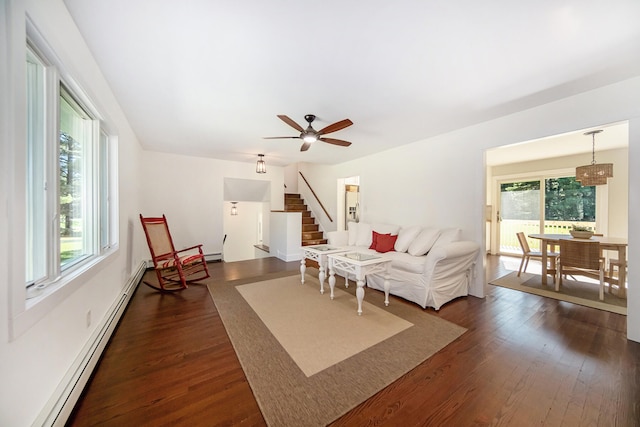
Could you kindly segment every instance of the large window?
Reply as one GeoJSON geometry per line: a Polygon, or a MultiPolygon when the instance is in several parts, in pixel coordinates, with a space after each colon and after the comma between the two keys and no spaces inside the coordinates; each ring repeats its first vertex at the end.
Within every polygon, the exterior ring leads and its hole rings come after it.
{"type": "Polygon", "coordinates": [[[113,245],[115,237],[113,232],[110,203],[110,160],[111,152],[108,133],[94,111],[88,107],[82,94],[66,85],[55,67],[47,64],[44,58],[29,46],[27,56],[27,101],[26,252],[26,286],[38,285],[43,286],[59,281],[71,272],[75,272],[84,268],[113,245]]]}

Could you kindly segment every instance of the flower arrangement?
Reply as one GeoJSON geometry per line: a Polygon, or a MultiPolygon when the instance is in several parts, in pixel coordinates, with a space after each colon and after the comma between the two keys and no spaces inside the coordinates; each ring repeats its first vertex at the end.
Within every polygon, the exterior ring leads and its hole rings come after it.
{"type": "Polygon", "coordinates": [[[572,225],[572,230],[575,231],[592,232],[591,228],[590,227],[577,225],[573,224],[575,225],[572,225]]]}

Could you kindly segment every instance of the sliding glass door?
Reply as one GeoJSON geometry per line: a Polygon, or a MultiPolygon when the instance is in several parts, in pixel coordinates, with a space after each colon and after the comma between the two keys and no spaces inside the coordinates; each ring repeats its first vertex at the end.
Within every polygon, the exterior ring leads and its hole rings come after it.
{"type": "MultiPolygon", "coordinates": [[[[522,253],[516,236],[516,232],[523,232],[527,235],[541,233],[568,234],[572,225],[586,226],[596,230],[596,186],[583,186],[572,176],[546,177],[541,175],[538,179],[506,180],[498,182],[499,198],[499,253],[510,254],[522,253]]],[[[534,239],[528,239],[532,250],[539,250],[539,242],[534,239]]]]}
{"type": "Polygon", "coordinates": [[[515,233],[522,231],[527,235],[533,233],[539,233],[541,221],[541,196],[540,192],[541,182],[540,180],[533,181],[529,180],[525,181],[503,182],[499,184],[500,196],[498,217],[500,222],[499,225],[500,241],[500,253],[516,253],[521,250],[515,233]]]}

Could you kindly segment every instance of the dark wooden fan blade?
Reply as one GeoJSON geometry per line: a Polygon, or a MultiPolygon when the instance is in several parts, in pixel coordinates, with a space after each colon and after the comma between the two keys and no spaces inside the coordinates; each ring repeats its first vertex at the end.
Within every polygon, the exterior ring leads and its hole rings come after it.
{"type": "Polygon", "coordinates": [[[335,132],[337,131],[345,128],[352,125],[354,123],[349,119],[344,119],[344,120],[334,123],[326,127],[319,131],[318,132],[319,135],[335,132]]]}
{"type": "Polygon", "coordinates": [[[327,143],[346,147],[350,146],[352,143],[347,141],[331,138],[319,138],[319,140],[327,143]]]}
{"type": "Polygon", "coordinates": [[[298,136],[281,136],[277,137],[263,137],[263,139],[300,139],[300,137],[298,136]]]}
{"type": "Polygon", "coordinates": [[[301,147],[300,151],[306,151],[310,148],[311,144],[312,143],[304,142],[301,147]]]}
{"type": "Polygon", "coordinates": [[[299,132],[303,132],[304,130],[303,128],[290,118],[288,116],[284,115],[278,115],[277,117],[279,118],[290,126],[299,131],[299,132]]]}

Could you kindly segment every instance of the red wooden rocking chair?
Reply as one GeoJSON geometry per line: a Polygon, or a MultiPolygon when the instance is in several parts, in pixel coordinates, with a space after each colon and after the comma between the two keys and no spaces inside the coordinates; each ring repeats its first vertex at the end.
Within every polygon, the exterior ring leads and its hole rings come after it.
{"type": "Polygon", "coordinates": [[[202,245],[198,245],[176,251],[172,239],[165,216],[159,217],[143,217],[140,213],[140,218],[145,234],[158,280],[158,284],[142,281],[148,286],[161,291],[176,291],[188,288],[187,283],[205,279],[210,277],[202,249],[202,245]]]}

